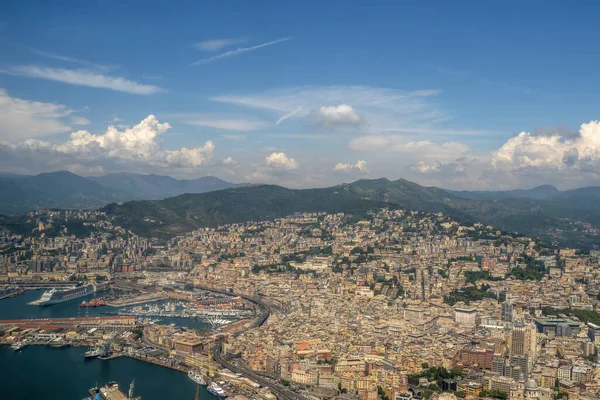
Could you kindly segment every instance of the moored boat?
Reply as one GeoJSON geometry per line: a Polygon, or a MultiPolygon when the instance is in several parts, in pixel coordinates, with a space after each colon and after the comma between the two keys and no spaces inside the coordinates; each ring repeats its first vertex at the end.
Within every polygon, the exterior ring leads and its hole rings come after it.
{"type": "Polygon", "coordinates": [[[204,378],[199,372],[193,370],[189,370],[191,371],[188,371],[188,377],[195,382],[201,385],[205,385],[207,384],[204,378]]]}

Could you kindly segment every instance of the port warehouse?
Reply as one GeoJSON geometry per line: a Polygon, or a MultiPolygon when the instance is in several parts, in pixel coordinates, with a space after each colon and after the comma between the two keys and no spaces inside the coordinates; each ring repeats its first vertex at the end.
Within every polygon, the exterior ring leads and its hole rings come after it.
{"type": "Polygon", "coordinates": [[[108,317],[88,317],[66,318],[53,318],[31,319],[0,320],[0,325],[69,325],[91,325],[104,327],[112,325],[135,325],[135,316],[110,316],[108,317]]]}
{"type": "Polygon", "coordinates": [[[135,325],[135,316],[115,316],[113,317],[97,317],[75,318],[56,318],[34,319],[0,320],[0,337],[6,335],[11,336],[27,330],[47,331],[44,333],[38,333],[37,335],[40,339],[45,336],[56,338],[61,332],[74,331],[77,327],[82,330],[100,328],[104,330],[117,330],[133,326],[135,325]]]}
{"type": "Polygon", "coordinates": [[[35,333],[37,340],[50,340],[62,338],[68,338],[71,336],[76,336],[87,331],[88,336],[94,334],[99,327],[104,331],[109,330],[118,330],[130,327],[135,324],[135,316],[120,316],[118,317],[100,317],[78,318],[56,318],[34,319],[4,320],[0,320],[0,338],[5,337],[18,337],[24,334],[30,334],[35,333]]]}

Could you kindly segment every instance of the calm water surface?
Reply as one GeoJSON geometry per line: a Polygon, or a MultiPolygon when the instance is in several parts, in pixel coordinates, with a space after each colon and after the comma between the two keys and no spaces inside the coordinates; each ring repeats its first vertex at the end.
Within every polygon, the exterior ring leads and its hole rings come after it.
{"type": "MultiPolygon", "coordinates": [[[[41,346],[29,346],[18,352],[14,352],[7,346],[0,346],[0,400],[29,400],[33,399],[56,400],[80,400],[86,397],[90,388],[115,380],[126,394],[131,382],[135,378],[135,395],[142,396],[143,400],[162,400],[173,399],[179,400],[194,399],[197,386],[186,374],[125,357],[104,361],[96,359],[86,360],[82,357],[85,348],[52,349],[41,346]]],[[[210,400],[215,398],[201,386],[199,399],[210,400]]]]}
{"type": "MultiPolygon", "coordinates": [[[[38,399],[51,400],[84,399],[88,394],[88,390],[97,384],[102,385],[110,381],[116,381],[126,393],[130,383],[135,378],[135,394],[142,396],[143,400],[194,399],[197,386],[186,374],[140,361],[123,357],[107,361],[97,360],[85,360],[82,355],[86,348],[53,349],[42,346],[29,346],[16,353],[7,346],[0,346],[0,400],[38,399]]],[[[82,300],[90,301],[94,295],[47,307],[27,306],[28,302],[38,299],[44,291],[26,291],[23,295],[8,299],[0,300],[0,319],[41,318],[52,318],[86,316],[86,309],[78,306],[82,300]]],[[[161,323],[175,323],[179,326],[186,326],[198,329],[206,329],[210,326],[202,321],[180,318],[161,318],[161,323]]],[[[87,316],[103,316],[102,311],[115,310],[110,307],[87,308],[87,316]]],[[[199,399],[208,400],[215,398],[201,386],[199,399]]]]}
{"type": "MultiPolygon", "coordinates": [[[[26,291],[23,295],[8,299],[0,300],[0,319],[48,318],[55,318],[95,316],[106,316],[102,313],[116,310],[116,308],[110,307],[83,308],[78,306],[83,300],[88,301],[94,298],[94,294],[71,301],[57,304],[48,307],[32,306],[26,304],[40,298],[44,291],[42,290],[35,290],[31,291],[26,291]]],[[[169,324],[174,323],[178,326],[187,327],[195,329],[211,329],[210,324],[197,319],[170,317],[150,317],[153,319],[160,319],[160,324],[169,324]]]]}

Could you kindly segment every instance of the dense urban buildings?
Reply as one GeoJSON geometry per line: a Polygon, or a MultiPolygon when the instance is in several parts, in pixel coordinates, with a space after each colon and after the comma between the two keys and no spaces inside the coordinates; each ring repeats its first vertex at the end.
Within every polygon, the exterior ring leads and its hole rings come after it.
{"type": "Polygon", "coordinates": [[[162,298],[197,301],[193,290],[206,289],[244,297],[210,300],[210,306],[251,310],[250,299],[269,308],[268,318],[255,326],[246,319],[209,334],[162,325],[146,326],[144,339],[167,350],[171,358],[199,368],[209,365],[215,348],[225,357],[259,376],[268,376],[304,396],[379,399],[494,397],[514,399],[595,398],[600,390],[597,350],[600,327],[600,277],[597,252],[584,253],[571,249],[550,248],[536,240],[503,233],[490,226],[463,224],[444,215],[382,209],[358,217],[344,214],[304,213],[274,220],[205,228],[163,242],[135,235],[116,226],[100,212],[37,212],[29,216],[37,225],[33,231],[19,235],[7,230],[0,237],[0,281],[9,286],[27,282],[110,280],[112,284],[134,284],[162,298]],[[66,219],[83,221],[94,229],[82,236],[61,228],[56,235],[43,233],[59,225],[66,219]]]}

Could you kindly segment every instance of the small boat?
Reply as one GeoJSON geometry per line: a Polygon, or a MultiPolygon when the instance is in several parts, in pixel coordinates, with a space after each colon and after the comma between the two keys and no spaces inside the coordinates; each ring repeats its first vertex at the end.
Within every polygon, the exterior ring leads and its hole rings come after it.
{"type": "Polygon", "coordinates": [[[103,353],[100,348],[94,348],[96,349],[91,349],[87,351],[83,354],[83,357],[86,359],[90,359],[98,357],[103,354],[103,353]]]}
{"type": "Polygon", "coordinates": [[[223,398],[227,396],[225,392],[216,382],[212,382],[207,388],[208,391],[215,396],[223,398]]]}
{"type": "Polygon", "coordinates": [[[18,341],[20,342],[15,342],[11,345],[11,349],[15,351],[19,351],[23,349],[23,348],[27,346],[27,344],[22,341],[18,341]]]}
{"type": "Polygon", "coordinates": [[[87,307],[88,305],[86,301],[85,300],[80,303],[80,307],[87,307]]]}
{"type": "Polygon", "coordinates": [[[199,372],[193,370],[189,370],[191,371],[188,371],[188,377],[195,382],[201,385],[205,385],[207,384],[204,378],[199,372]]]}

